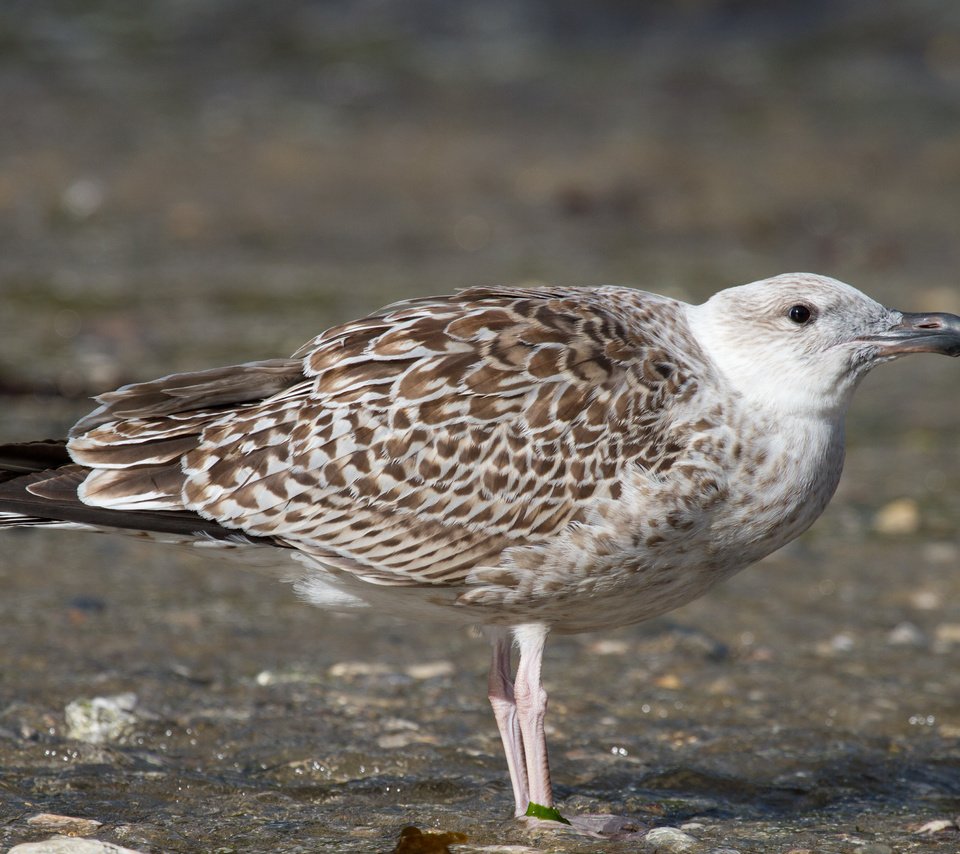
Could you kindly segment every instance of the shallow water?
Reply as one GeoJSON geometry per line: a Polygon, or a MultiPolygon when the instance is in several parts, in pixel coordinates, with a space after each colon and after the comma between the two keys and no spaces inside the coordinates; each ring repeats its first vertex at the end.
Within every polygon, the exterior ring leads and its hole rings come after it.
{"type": "MultiPolygon", "coordinates": [[[[0,138],[0,440],[61,434],[86,408],[82,396],[132,378],[290,352],[325,326],[398,298],[491,281],[621,282],[700,297],[723,285],[798,267],[837,275],[902,308],[959,310],[960,135],[956,67],[936,4],[861,20],[857,4],[799,21],[751,7],[719,20],[708,8],[572,26],[498,8],[500,25],[469,23],[466,4],[450,4],[440,23],[418,6],[401,28],[387,13],[289,4],[288,16],[236,23],[211,4],[203,16],[145,3],[142,21],[105,6],[87,16],[0,13],[4,109],[25,119],[0,138]]],[[[197,553],[117,537],[18,530],[0,539],[0,844],[49,837],[26,819],[42,811],[99,820],[96,837],[146,851],[392,851],[405,825],[467,834],[469,846],[523,844],[545,851],[637,851],[638,841],[599,842],[531,831],[510,820],[511,793],[486,693],[487,645],[469,633],[378,616],[336,617],[298,603],[290,586],[197,553]],[[136,693],[133,730],[101,747],[67,737],[65,707],[75,699],[136,693]]],[[[566,812],[618,811],[646,826],[684,824],[705,851],[957,851],[960,830],[917,835],[924,822],[960,816],[960,459],[957,361],[920,356],[880,370],[865,383],[852,413],[846,476],[828,513],[802,540],[676,613],[629,630],[551,640],[546,659],[551,756],[559,801],[566,812]]]]}

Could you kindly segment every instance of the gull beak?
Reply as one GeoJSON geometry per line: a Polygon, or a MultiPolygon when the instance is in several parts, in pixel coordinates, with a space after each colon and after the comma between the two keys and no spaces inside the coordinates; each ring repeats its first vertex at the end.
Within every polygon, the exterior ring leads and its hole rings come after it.
{"type": "Polygon", "coordinates": [[[884,356],[897,356],[910,353],[931,352],[955,357],[960,356],[960,317],[946,313],[899,313],[901,318],[899,322],[883,332],[866,337],[862,340],[878,346],[880,354],[884,356]]]}

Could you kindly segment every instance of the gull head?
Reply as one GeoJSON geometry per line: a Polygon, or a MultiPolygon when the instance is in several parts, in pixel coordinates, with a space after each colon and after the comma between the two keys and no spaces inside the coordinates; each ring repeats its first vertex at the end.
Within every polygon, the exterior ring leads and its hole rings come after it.
{"type": "Polygon", "coordinates": [[[725,378],[752,404],[780,412],[817,417],[843,414],[859,381],[875,365],[910,353],[929,352],[960,357],[960,317],[948,314],[912,314],[886,308],[854,288],[829,277],[796,272],[720,291],[704,304],[689,307],[689,321],[698,341],[725,378]]]}

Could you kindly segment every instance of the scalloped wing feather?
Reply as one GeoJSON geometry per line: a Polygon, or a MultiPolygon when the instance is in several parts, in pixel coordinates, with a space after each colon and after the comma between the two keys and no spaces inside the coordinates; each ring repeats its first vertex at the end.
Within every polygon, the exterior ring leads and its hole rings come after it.
{"type": "Polygon", "coordinates": [[[146,530],[154,517],[169,526],[171,513],[190,515],[215,526],[293,547],[324,565],[384,585],[462,585],[476,569],[503,564],[505,551],[538,546],[584,520],[599,504],[619,499],[626,471],[641,470],[661,478],[685,451],[694,427],[675,416],[697,392],[697,377],[710,370],[703,355],[687,339],[680,303],[628,289],[473,288],[452,296],[410,300],[320,334],[291,358],[173,376],[125,387],[98,398],[101,405],[70,432],[69,454],[90,472],[74,487],[83,503],[115,513],[140,514],[146,530]]]}
{"type": "Polygon", "coordinates": [[[495,563],[504,549],[545,540],[581,518],[590,501],[617,499],[621,472],[635,463],[653,472],[666,472],[683,449],[684,439],[671,424],[673,409],[695,393],[693,353],[681,353],[669,343],[681,316],[672,301],[623,289],[590,290],[473,289],[451,297],[411,301],[324,333],[300,351],[310,388],[300,385],[249,410],[234,411],[207,426],[197,447],[184,457],[186,505],[222,523],[262,535],[277,536],[329,562],[386,584],[461,584],[480,563],[495,563]],[[655,309],[658,323],[648,324],[655,309]]]}

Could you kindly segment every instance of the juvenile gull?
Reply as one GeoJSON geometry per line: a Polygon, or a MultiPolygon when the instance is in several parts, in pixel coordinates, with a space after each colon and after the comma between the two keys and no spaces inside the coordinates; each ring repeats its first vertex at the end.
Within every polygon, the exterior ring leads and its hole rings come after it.
{"type": "Polygon", "coordinates": [[[885,308],[846,284],[812,274],[791,274],[724,290],[700,306],[626,288],[482,288],[403,302],[320,334],[291,357],[166,377],[99,396],[99,407],[73,427],[66,441],[0,446],[0,526],[47,525],[149,532],[164,540],[272,551],[277,560],[300,563],[299,593],[314,604],[338,608],[374,606],[390,613],[484,625],[493,645],[488,692],[504,745],[517,813],[557,818],[547,765],[541,659],[548,632],[580,632],[635,623],[674,609],[796,537],[820,515],[835,490],[843,463],[843,419],[855,387],[872,366],[917,351],[960,356],[960,318],[946,314],[907,314],[885,308]],[[520,650],[516,674],[511,677],[511,644],[520,650]]]}

